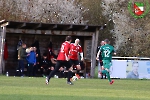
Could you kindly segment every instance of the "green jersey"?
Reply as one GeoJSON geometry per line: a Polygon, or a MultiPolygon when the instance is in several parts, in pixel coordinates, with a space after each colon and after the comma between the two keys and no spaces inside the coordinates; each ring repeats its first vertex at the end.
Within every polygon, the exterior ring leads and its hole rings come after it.
{"type": "Polygon", "coordinates": [[[114,47],[108,44],[101,46],[100,51],[101,51],[102,59],[105,60],[111,60],[112,58],[112,53],[114,53],[114,47]]]}

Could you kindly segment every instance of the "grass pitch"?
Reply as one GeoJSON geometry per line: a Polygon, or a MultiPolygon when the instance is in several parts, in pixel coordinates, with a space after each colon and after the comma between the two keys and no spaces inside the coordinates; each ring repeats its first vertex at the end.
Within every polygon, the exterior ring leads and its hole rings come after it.
{"type": "Polygon", "coordinates": [[[33,78],[23,77],[25,78],[17,77],[12,77],[0,76],[0,100],[150,100],[150,80],[133,80],[117,79],[113,85],[109,85],[108,80],[102,79],[79,79],[81,80],[74,81],[74,85],[70,85],[66,84],[66,79],[58,79],[52,78],[49,85],[45,85],[45,78],[39,77],[33,78]]]}

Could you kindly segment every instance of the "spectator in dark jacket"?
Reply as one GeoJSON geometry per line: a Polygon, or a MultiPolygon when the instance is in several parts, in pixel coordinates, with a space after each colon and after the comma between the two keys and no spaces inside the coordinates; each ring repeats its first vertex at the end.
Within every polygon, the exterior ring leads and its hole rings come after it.
{"type": "Polygon", "coordinates": [[[24,75],[24,59],[28,56],[30,55],[26,53],[26,44],[24,43],[22,43],[22,46],[18,47],[18,67],[16,69],[16,75],[15,75],[16,77],[19,71],[22,78],[24,75]]]}

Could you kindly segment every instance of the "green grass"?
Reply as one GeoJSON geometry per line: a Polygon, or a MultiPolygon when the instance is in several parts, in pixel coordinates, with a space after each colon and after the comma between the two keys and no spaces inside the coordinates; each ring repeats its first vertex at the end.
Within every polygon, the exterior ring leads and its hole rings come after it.
{"type": "Polygon", "coordinates": [[[103,80],[99,79],[81,79],[74,82],[74,85],[70,86],[71,85],[66,84],[66,79],[58,79],[52,78],[49,85],[45,85],[45,78],[40,77],[35,78],[31,78],[25,77],[24,78],[18,77],[12,77],[0,76],[0,100],[146,100],[150,99],[150,80],[127,80],[123,79],[119,80],[119,79],[114,81],[116,82],[112,85],[109,85],[108,81],[104,79],[103,80]]]}

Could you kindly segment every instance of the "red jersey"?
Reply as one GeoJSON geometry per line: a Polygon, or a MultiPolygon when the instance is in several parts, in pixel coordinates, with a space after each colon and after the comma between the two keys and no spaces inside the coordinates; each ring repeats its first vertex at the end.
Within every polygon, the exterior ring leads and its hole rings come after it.
{"type": "Polygon", "coordinates": [[[81,53],[82,51],[82,49],[80,45],[76,45],[73,43],[70,45],[69,58],[74,60],[78,60],[78,53],[81,53]]]}
{"type": "Polygon", "coordinates": [[[70,50],[70,43],[68,41],[65,41],[64,43],[63,42],[60,49],[60,51],[58,55],[57,60],[66,60],[66,56],[68,57],[69,54],[69,50],[70,50]],[[66,56],[65,55],[66,55],[66,56]]]}

